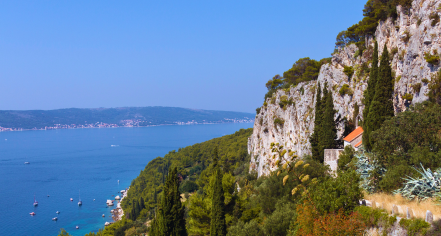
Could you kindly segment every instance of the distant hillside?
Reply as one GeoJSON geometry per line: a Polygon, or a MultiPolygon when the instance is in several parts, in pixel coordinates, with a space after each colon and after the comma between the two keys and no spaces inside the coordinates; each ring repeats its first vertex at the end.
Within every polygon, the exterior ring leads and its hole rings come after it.
{"type": "Polygon", "coordinates": [[[81,109],[75,108],[51,110],[32,110],[22,111],[6,110],[0,111],[0,130],[39,129],[78,128],[101,127],[116,127],[125,126],[123,127],[180,124],[226,123],[253,122],[255,114],[238,112],[220,111],[201,110],[171,107],[123,107],[121,108],[111,108],[81,109]]]}

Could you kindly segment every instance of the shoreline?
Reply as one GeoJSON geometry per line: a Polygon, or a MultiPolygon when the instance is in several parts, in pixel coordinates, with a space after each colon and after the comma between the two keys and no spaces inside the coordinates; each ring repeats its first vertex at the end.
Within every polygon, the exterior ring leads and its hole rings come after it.
{"type": "Polygon", "coordinates": [[[33,131],[44,131],[59,130],[80,129],[92,129],[123,128],[140,128],[147,127],[168,126],[174,126],[195,125],[205,125],[226,124],[240,124],[253,123],[256,121],[254,120],[248,120],[250,121],[238,122],[229,122],[209,123],[201,123],[181,124],[160,124],[156,125],[138,126],[120,126],[100,127],[85,127],[65,128],[52,128],[30,129],[21,129],[12,130],[12,128],[8,128],[0,127],[0,133],[5,132],[12,132],[33,131]],[[1,130],[4,129],[6,130],[1,130]]]}
{"type": "Polygon", "coordinates": [[[123,193],[121,198],[117,204],[117,207],[111,211],[112,218],[113,222],[106,222],[105,225],[106,226],[114,223],[120,220],[122,220],[123,215],[124,217],[124,212],[121,206],[121,202],[124,201],[122,200],[128,196],[128,191],[130,188],[130,187],[126,189],[124,193],[123,193]]]}

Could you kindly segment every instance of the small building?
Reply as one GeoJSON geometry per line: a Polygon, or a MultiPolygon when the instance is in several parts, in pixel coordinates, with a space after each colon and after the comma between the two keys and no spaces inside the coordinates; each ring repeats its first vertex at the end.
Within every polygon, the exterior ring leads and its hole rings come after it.
{"type": "MultiPolygon", "coordinates": [[[[334,174],[337,169],[339,156],[344,149],[325,149],[324,152],[324,163],[330,166],[331,170],[334,174]]],[[[361,146],[362,142],[362,137],[363,131],[362,127],[357,127],[357,128],[343,139],[344,141],[344,147],[351,145],[356,151],[361,146]]]]}
{"type": "Polygon", "coordinates": [[[356,151],[360,147],[362,143],[362,139],[363,129],[361,126],[359,126],[352,132],[343,139],[344,141],[344,147],[351,145],[356,151]]]}

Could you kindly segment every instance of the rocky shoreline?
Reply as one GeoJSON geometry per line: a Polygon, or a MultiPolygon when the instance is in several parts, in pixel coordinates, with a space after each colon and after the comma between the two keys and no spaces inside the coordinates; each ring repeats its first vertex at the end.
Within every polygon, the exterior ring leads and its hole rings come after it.
{"type": "Polygon", "coordinates": [[[117,206],[115,209],[111,210],[112,218],[113,222],[106,222],[105,225],[106,226],[118,221],[121,220],[124,215],[124,212],[122,208],[121,207],[121,202],[124,201],[122,200],[128,196],[128,192],[129,188],[128,188],[123,192],[122,190],[122,196],[118,203],[117,202],[117,206]]]}

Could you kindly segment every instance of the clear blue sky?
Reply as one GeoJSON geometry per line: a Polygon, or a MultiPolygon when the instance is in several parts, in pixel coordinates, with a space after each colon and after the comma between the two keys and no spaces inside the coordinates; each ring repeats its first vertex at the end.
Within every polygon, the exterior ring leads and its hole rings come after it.
{"type": "Polygon", "coordinates": [[[335,38],[338,33],[362,19],[362,10],[366,0],[308,1],[200,1],[187,0],[183,1],[64,1],[0,1],[0,109],[22,110],[27,109],[87,108],[133,106],[171,106],[204,109],[254,112],[256,107],[261,106],[266,89],[264,85],[268,79],[289,69],[296,60],[303,57],[318,59],[329,57],[334,47],[335,38]]]}

